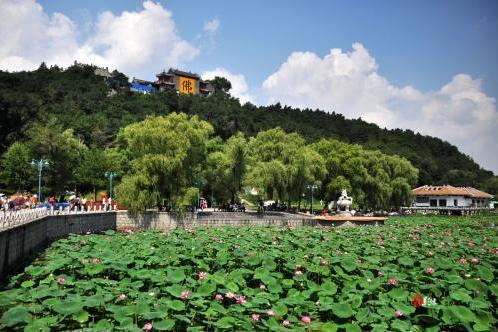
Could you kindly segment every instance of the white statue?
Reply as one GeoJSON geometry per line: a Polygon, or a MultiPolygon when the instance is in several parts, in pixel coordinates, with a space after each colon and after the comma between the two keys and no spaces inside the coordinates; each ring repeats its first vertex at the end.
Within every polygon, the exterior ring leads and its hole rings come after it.
{"type": "Polygon", "coordinates": [[[350,208],[351,207],[353,203],[353,199],[347,195],[347,191],[344,189],[341,194],[336,203],[337,203],[337,207],[338,211],[344,211],[349,212],[350,208]]]}

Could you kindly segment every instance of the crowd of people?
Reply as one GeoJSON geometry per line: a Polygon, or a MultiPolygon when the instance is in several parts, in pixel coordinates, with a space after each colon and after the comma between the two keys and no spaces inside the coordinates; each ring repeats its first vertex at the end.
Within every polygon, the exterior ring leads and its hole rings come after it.
{"type": "Polygon", "coordinates": [[[58,193],[55,195],[46,196],[42,201],[39,200],[38,195],[26,193],[22,194],[15,194],[10,196],[0,193],[0,210],[7,211],[12,211],[24,209],[29,209],[39,207],[43,207],[57,209],[63,208],[61,209],[69,208],[72,210],[78,210],[87,211],[93,209],[94,207],[106,209],[113,203],[111,198],[110,198],[104,193],[101,194],[101,200],[86,199],[86,197],[82,197],[73,192],[68,192],[64,193],[58,193]]]}

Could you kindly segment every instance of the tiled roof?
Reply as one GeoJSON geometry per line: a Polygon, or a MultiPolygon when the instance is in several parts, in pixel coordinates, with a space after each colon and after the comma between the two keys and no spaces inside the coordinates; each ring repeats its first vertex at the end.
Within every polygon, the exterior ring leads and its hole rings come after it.
{"type": "Polygon", "coordinates": [[[412,195],[443,196],[451,195],[456,196],[468,196],[476,198],[493,198],[493,196],[485,192],[476,189],[471,187],[454,187],[450,185],[438,186],[430,186],[426,185],[412,190],[412,195]]]}

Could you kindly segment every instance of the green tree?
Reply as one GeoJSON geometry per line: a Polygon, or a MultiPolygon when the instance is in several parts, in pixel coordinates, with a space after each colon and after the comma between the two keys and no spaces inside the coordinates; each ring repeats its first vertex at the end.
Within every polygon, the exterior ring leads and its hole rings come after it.
{"type": "Polygon", "coordinates": [[[2,179],[2,183],[8,188],[14,189],[18,192],[29,190],[35,186],[36,180],[36,172],[30,167],[31,157],[31,152],[29,148],[25,143],[15,142],[9,148],[2,156],[0,178],[2,179]]]}
{"type": "Polygon", "coordinates": [[[243,181],[247,170],[247,141],[242,133],[240,133],[228,139],[226,143],[219,146],[219,150],[211,153],[207,156],[205,176],[208,181],[215,187],[221,189],[221,191],[228,191],[232,203],[234,203],[238,194],[241,190],[243,185],[243,181]]]}
{"type": "Polygon", "coordinates": [[[210,81],[213,87],[215,92],[218,92],[229,93],[229,92],[232,87],[232,85],[230,81],[224,77],[222,77],[216,76],[215,78],[210,81]]]}
{"type": "Polygon", "coordinates": [[[120,143],[126,154],[130,158],[131,172],[123,178],[122,183],[116,187],[116,195],[119,201],[131,209],[142,210],[149,207],[162,205],[163,200],[167,200],[169,204],[179,209],[184,196],[191,192],[190,188],[195,187],[196,181],[200,179],[202,164],[205,160],[206,144],[214,129],[210,124],[195,117],[189,117],[184,114],[173,113],[167,116],[149,117],[141,122],[129,125],[121,130],[118,137],[120,143]]]}
{"type": "Polygon", "coordinates": [[[251,153],[251,161],[253,168],[248,179],[248,183],[266,193],[267,197],[287,201],[290,206],[291,201],[296,201],[300,208],[301,197],[306,190],[306,186],[311,183],[315,183],[319,184],[326,171],[324,161],[320,155],[305,144],[305,140],[296,133],[292,133],[288,134],[280,128],[276,128],[258,133],[258,135],[250,140],[249,145],[251,153]]]}
{"type": "Polygon", "coordinates": [[[48,159],[51,165],[44,170],[44,178],[46,178],[48,190],[55,191],[62,191],[68,189],[77,189],[77,182],[75,176],[75,172],[79,164],[83,161],[85,153],[88,149],[81,139],[75,136],[73,129],[64,129],[60,126],[52,122],[46,125],[36,125],[32,127],[29,133],[30,139],[28,143],[35,159],[48,159]]]}

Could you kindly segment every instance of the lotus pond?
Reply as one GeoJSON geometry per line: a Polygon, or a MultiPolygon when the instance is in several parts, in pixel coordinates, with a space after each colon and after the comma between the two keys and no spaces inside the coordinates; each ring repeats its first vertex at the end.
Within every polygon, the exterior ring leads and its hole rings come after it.
{"type": "Polygon", "coordinates": [[[490,330],[495,326],[498,291],[496,276],[498,245],[497,230],[475,218],[446,217],[407,217],[391,219],[385,226],[347,229],[319,228],[224,227],[166,231],[109,231],[103,234],[74,235],[54,243],[21,273],[11,278],[9,285],[0,294],[0,329],[33,331],[56,330],[155,330],[275,330],[329,331],[394,330],[490,330]]]}

